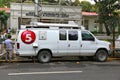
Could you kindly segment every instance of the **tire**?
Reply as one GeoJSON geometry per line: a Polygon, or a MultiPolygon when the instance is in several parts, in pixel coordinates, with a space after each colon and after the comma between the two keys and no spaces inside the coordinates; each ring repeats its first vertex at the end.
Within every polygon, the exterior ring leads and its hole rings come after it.
{"type": "Polygon", "coordinates": [[[97,52],[95,56],[95,59],[100,62],[104,62],[107,61],[108,55],[106,51],[104,50],[101,50],[97,51],[97,52]]]}
{"type": "Polygon", "coordinates": [[[50,61],[51,59],[51,55],[50,51],[44,50],[45,51],[41,51],[38,55],[38,61],[44,63],[46,63],[50,61]]]}

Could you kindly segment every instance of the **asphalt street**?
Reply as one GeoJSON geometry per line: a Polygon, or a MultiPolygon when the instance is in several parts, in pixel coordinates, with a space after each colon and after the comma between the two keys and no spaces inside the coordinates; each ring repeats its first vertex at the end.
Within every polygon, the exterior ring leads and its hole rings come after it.
{"type": "Polygon", "coordinates": [[[107,62],[98,62],[90,60],[67,60],[69,59],[63,60],[54,60],[49,63],[41,63],[30,61],[14,61],[13,63],[9,63],[5,62],[4,61],[0,62],[0,80],[120,80],[120,59],[113,58],[109,58],[107,62]]]}

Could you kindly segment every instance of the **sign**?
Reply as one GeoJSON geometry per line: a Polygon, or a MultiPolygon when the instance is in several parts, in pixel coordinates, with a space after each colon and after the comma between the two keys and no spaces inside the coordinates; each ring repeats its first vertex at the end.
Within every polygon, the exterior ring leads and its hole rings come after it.
{"type": "Polygon", "coordinates": [[[46,40],[47,38],[47,32],[45,31],[40,31],[40,38],[38,39],[42,40],[46,40]]]}
{"type": "MultiPolygon", "coordinates": [[[[52,12],[43,12],[43,13],[38,15],[38,16],[47,17],[54,17],[67,18],[69,17],[69,14],[64,13],[52,12]]],[[[26,16],[35,16],[35,13],[33,12],[30,12],[26,13],[26,16]]]]}
{"type": "Polygon", "coordinates": [[[35,41],[36,37],[36,36],[34,32],[30,30],[25,30],[27,31],[22,32],[21,37],[21,39],[24,43],[29,44],[33,43],[35,41]]]}
{"type": "Polygon", "coordinates": [[[68,14],[64,13],[60,13],[56,12],[58,13],[54,12],[56,13],[52,12],[45,12],[41,15],[44,17],[57,17],[64,18],[68,18],[70,16],[68,14]]]}
{"type": "Polygon", "coordinates": [[[34,16],[36,14],[33,12],[29,12],[25,14],[27,15],[25,16],[34,16]]]}

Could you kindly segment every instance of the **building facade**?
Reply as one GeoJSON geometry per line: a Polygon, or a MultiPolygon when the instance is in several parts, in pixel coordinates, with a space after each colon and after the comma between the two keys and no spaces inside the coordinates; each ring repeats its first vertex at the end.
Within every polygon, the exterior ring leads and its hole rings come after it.
{"type": "Polygon", "coordinates": [[[81,7],[79,6],[69,6],[53,5],[42,5],[42,6],[38,8],[38,14],[36,17],[35,12],[35,8],[34,4],[28,3],[21,3],[23,4],[17,3],[11,3],[11,8],[10,6],[11,11],[10,16],[10,27],[16,29],[17,27],[18,29],[21,24],[23,25],[26,24],[30,24],[30,22],[34,22],[37,18],[37,21],[42,22],[53,23],[51,22],[58,23],[68,23],[68,21],[75,21],[77,24],[81,25],[82,15],[81,11],[81,7]]]}
{"type": "Polygon", "coordinates": [[[98,14],[95,12],[82,12],[82,22],[81,22],[83,26],[85,26],[87,30],[93,31],[93,33],[96,27],[97,32],[105,32],[105,30],[104,25],[99,23],[98,20],[98,14]]]}
{"type": "Polygon", "coordinates": [[[42,8],[39,8],[39,14],[38,16],[40,17],[35,17],[34,15],[35,9],[34,4],[30,4],[22,3],[24,4],[16,3],[11,3],[11,8],[3,8],[5,9],[1,8],[0,10],[5,10],[9,15],[10,13],[10,18],[9,18],[7,23],[7,27],[10,27],[12,29],[16,29],[14,30],[18,29],[21,24],[31,24],[29,23],[35,21],[35,19],[38,19],[38,21],[50,23],[67,23],[69,21],[74,21],[80,25],[83,25],[87,30],[94,31],[95,26],[96,27],[98,32],[105,32],[105,30],[104,25],[100,25],[97,21],[98,19],[98,14],[94,12],[81,12],[81,7],[79,6],[80,7],[68,6],[62,6],[62,8],[59,4],[58,6],[54,5],[43,5],[42,8]]]}

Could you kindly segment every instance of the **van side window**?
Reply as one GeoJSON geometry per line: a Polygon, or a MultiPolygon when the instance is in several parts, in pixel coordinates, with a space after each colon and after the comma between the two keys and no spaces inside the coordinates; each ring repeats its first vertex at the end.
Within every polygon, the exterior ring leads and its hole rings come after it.
{"type": "Polygon", "coordinates": [[[86,41],[90,41],[95,39],[94,38],[89,32],[85,31],[81,31],[82,35],[82,40],[86,41]]]}
{"type": "Polygon", "coordinates": [[[66,30],[60,30],[59,33],[59,40],[67,40],[67,35],[66,30]]]}
{"type": "Polygon", "coordinates": [[[69,40],[73,40],[74,42],[74,40],[78,40],[78,32],[76,31],[68,31],[68,38],[69,40]]]}

